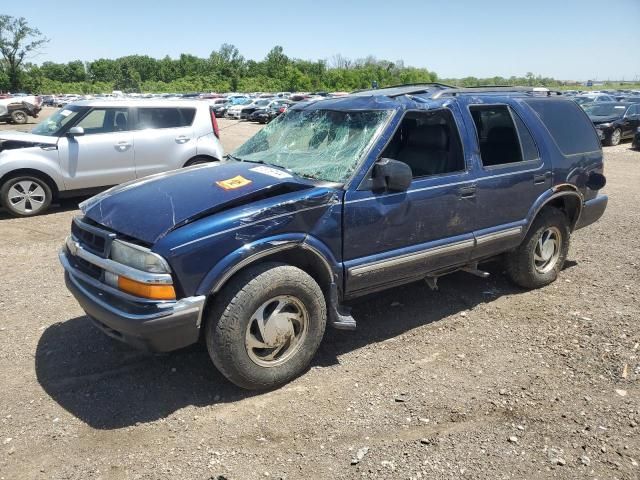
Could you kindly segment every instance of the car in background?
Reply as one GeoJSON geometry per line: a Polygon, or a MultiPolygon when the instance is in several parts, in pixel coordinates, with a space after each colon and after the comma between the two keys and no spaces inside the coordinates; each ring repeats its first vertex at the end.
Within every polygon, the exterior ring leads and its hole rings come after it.
{"type": "Polygon", "coordinates": [[[640,127],[638,127],[634,135],[631,148],[638,150],[640,150],[640,127]]]}
{"type": "Polygon", "coordinates": [[[618,101],[632,103],[640,103],[640,95],[627,95],[620,97],[618,101]]]}
{"type": "Polygon", "coordinates": [[[10,131],[0,132],[0,203],[10,214],[20,217],[33,216],[44,212],[55,199],[89,194],[119,184],[173,169],[222,160],[224,153],[215,116],[208,103],[199,100],[185,101],[147,100],[132,100],[83,101],[68,105],[38,124],[30,133],[10,131]]]}
{"type": "Polygon", "coordinates": [[[613,146],[617,145],[624,139],[633,137],[638,127],[640,127],[640,104],[621,102],[602,102],[584,106],[583,108],[593,123],[600,139],[603,144],[613,146]]]}
{"type": "Polygon", "coordinates": [[[268,123],[278,116],[283,113],[288,109],[290,105],[294,103],[288,100],[274,100],[265,108],[259,109],[253,112],[249,117],[249,121],[255,121],[262,124],[268,123]]]}
{"type": "Polygon", "coordinates": [[[581,106],[592,103],[607,102],[614,102],[615,98],[609,95],[605,94],[582,94],[570,98],[581,106]]]}
{"type": "Polygon", "coordinates": [[[227,108],[226,115],[227,117],[239,120],[241,116],[241,112],[243,108],[253,103],[253,100],[249,98],[245,98],[242,100],[236,101],[239,103],[234,103],[227,108]]]}
{"type": "Polygon", "coordinates": [[[210,105],[213,112],[217,118],[223,118],[230,103],[226,98],[215,98],[217,99],[208,100],[209,105],[210,105]]]}
{"type": "Polygon", "coordinates": [[[42,106],[42,98],[37,96],[18,95],[20,96],[12,96],[4,99],[0,99],[0,121],[17,124],[26,124],[29,117],[37,118],[42,106]]]}
{"type": "Polygon", "coordinates": [[[250,104],[241,109],[240,114],[240,119],[248,119],[251,114],[255,111],[262,108],[266,108],[273,101],[273,97],[268,98],[260,98],[256,100],[250,104]]]}

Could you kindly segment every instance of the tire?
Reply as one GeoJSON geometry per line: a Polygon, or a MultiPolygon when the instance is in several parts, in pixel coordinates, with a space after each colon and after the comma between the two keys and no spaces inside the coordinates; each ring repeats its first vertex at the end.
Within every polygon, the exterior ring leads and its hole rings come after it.
{"type": "Polygon", "coordinates": [[[566,215],[558,209],[551,207],[547,207],[540,212],[534,221],[523,241],[518,248],[506,255],[506,267],[507,273],[512,281],[523,288],[534,289],[545,286],[555,281],[562,269],[568,253],[570,241],[570,229],[566,215]]]}
{"type": "Polygon", "coordinates": [[[620,144],[622,135],[620,129],[616,128],[612,133],[607,140],[607,145],[612,146],[616,146],[620,144]]]}
{"type": "Polygon", "coordinates": [[[28,120],[28,113],[23,110],[13,110],[11,113],[11,117],[12,121],[16,124],[26,124],[28,120]]]}
{"type": "Polygon", "coordinates": [[[323,338],[327,318],[325,298],[319,286],[311,276],[296,267],[278,263],[264,263],[247,269],[231,280],[216,298],[214,307],[209,311],[205,329],[205,339],[209,354],[216,368],[231,382],[242,388],[254,390],[273,388],[288,382],[302,373],[308,366],[323,338]],[[290,314],[283,320],[275,316],[274,309],[281,307],[290,314]],[[266,317],[261,330],[257,319],[266,317]],[[272,345],[264,349],[260,345],[272,345]],[[269,354],[275,355],[270,361],[269,354]]]}
{"type": "Polygon", "coordinates": [[[40,214],[47,210],[51,203],[52,199],[52,191],[46,181],[36,176],[19,176],[7,179],[0,188],[0,202],[5,209],[12,215],[16,217],[28,217],[40,214]]]}

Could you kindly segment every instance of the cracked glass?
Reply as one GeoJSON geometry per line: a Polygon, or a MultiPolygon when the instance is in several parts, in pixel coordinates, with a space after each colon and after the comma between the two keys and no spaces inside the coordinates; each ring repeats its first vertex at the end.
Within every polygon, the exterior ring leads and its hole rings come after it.
{"type": "Polygon", "coordinates": [[[389,110],[375,111],[293,110],[279,117],[237,149],[232,156],[237,160],[268,164],[284,168],[300,176],[320,180],[343,183],[352,175],[365,151],[391,114],[389,110]]]}

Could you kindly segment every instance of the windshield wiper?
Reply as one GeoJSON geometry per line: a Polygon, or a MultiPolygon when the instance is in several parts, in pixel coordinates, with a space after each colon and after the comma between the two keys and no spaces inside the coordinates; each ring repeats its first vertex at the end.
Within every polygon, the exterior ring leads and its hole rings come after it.
{"type": "Polygon", "coordinates": [[[237,161],[243,161],[242,159],[231,154],[227,154],[226,157],[230,158],[237,161]]]}

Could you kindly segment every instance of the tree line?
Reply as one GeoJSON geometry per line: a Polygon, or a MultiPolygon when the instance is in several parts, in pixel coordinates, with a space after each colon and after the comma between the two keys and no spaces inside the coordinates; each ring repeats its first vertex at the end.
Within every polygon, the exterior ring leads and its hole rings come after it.
{"type": "Polygon", "coordinates": [[[120,90],[127,92],[221,92],[240,91],[244,92],[265,91],[348,91],[370,88],[375,84],[381,87],[390,85],[438,81],[458,86],[501,85],[520,85],[558,87],[563,83],[551,78],[537,76],[530,72],[523,77],[497,77],[485,78],[439,79],[436,73],[425,68],[406,66],[402,60],[392,61],[378,59],[372,56],[354,60],[338,55],[326,60],[313,61],[288,57],[281,46],[274,46],[263,60],[257,61],[245,58],[234,45],[224,44],[205,58],[183,53],[177,58],[166,57],[158,59],[145,55],[131,55],[113,59],[103,58],[88,62],[78,60],[62,63],[46,61],[39,65],[26,61],[39,52],[48,41],[37,28],[31,27],[25,19],[0,14],[0,91],[40,93],[102,93],[120,90]]]}

